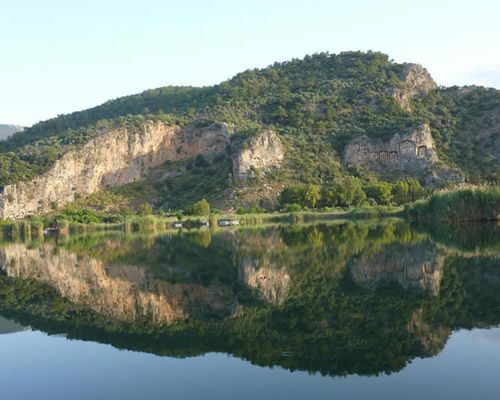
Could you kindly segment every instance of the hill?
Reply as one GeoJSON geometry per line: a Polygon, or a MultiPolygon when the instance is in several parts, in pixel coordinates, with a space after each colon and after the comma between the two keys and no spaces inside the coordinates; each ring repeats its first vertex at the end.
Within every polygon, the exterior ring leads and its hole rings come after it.
{"type": "Polygon", "coordinates": [[[20,132],[24,130],[24,127],[19,126],[15,125],[0,124],[0,140],[4,140],[6,139],[10,136],[17,132],[20,132]]]}
{"type": "Polygon", "coordinates": [[[15,203],[15,209],[23,209],[28,200],[32,202],[30,212],[47,211],[49,202],[54,207],[106,189],[98,203],[104,198],[123,199],[139,193],[137,201],[147,197],[157,206],[180,207],[187,202],[210,196],[221,207],[255,204],[259,199],[272,206],[282,187],[294,184],[316,184],[327,187],[351,175],[366,183],[379,179],[391,181],[414,178],[433,188],[464,180],[473,182],[496,181],[500,180],[500,91],[481,87],[440,88],[421,65],[395,63],[386,55],[375,52],[346,52],[335,55],[323,53],[244,72],[227,81],[211,87],[164,87],[110,101],[91,109],[62,116],[42,122],[0,143],[0,184],[3,188],[3,203],[15,203]],[[61,188],[54,190],[55,196],[33,189],[42,185],[53,186],[61,170],[68,171],[69,160],[85,157],[93,167],[80,166],[65,177],[71,181],[81,181],[82,176],[93,176],[93,183],[83,182],[71,190],[61,188]],[[108,156],[93,160],[85,148],[95,148],[100,140],[110,146],[108,156]],[[122,145],[121,159],[113,161],[113,145],[105,139],[112,137],[122,145]],[[29,182],[40,176],[39,181],[29,184],[33,199],[27,199],[28,192],[11,185],[20,181],[29,182]],[[214,135],[220,137],[212,150],[205,140],[214,135]],[[104,167],[98,162],[111,157],[111,165],[104,167]],[[130,145],[142,140],[144,147],[130,145]],[[154,135],[156,143],[146,143],[154,135]],[[132,146],[136,154],[130,158],[132,146]]]}

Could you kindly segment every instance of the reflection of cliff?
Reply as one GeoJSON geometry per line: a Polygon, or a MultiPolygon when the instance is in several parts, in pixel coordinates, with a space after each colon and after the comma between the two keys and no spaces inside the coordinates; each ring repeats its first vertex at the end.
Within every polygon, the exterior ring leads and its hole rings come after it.
{"type": "Polygon", "coordinates": [[[427,356],[437,355],[442,350],[443,350],[451,333],[451,329],[441,326],[433,326],[426,322],[423,317],[423,310],[419,309],[413,313],[411,320],[408,324],[407,329],[409,333],[414,333],[421,347],[422,353],[427,356]]]}
{"type": "Polygon", "coordinates": [[[441,281],[444,256],[427,242],[421,242],[415,245],[408,245],[404,246],[394,245],[389,245],[383,248],[381,252],[370,256],[365,255],[352,259],[349,269],[352,279],[359,285],[366,288],[373,289],[395,282],[402,286],[403,288],[420,289],[427,291],[434,295],[438,294],[441,281]]]}
{"type": "Polygon", "coordinates": [[[240,266],[240,278],[248,287],[256,290],[262,299],[264,299],[273,304],[281,304],[285,301],[290,285],[290,277],[285,267],[278,267],[274,265],[264,265],[255,260],[249,259],[245,259],[240,266]]]}
{"type": "Polygon", "coordinates": [[[63,249],[56,249],[48,244],[32,249],[20,244],[14,244],[0,250],[0,262],[5,273],[10,277],[38,280],[56,289],[60,295],[75,303],[87,306],[98,313],[120,321],[133,322],[146,322],[155,325],[162,325],[204,314],[225,314],[233,301],[232,291],[221,285],[212,285],[205,287],[200,284],[174,284],[156,279],[144,268],[133,266],[105,265],[100,261],[88,256],[80,256],[63,249]]]}
{"type": "Polygon", "coordinates": [[[277,366],[334,376],[352,374],[368,375],[400,371],[411,359],[434,355],[442,350],[451,332],[455,329],[492,326],[500,324],[500,273],[498,257],[461,257],[444,252],[419,234],[414,234],[398,221],[386,221],[382,224],[377,222],[253,229],[214,233],[211,242],[191,234],[151,237],[121,237],[113,242],[108,235],[105,240],[76,241],[64,245],[78,251],[78,255],[46,243],[38,249],[29,249],[16,243],[0,251],[0,262],[6,274],[17,279],[0,276],[0,312],[7,317],[50,333],[66,333],[68,337],[110,343],[116,347],[177,357],[214,352],[225,352],[263,366],[277,366]],[[248,301],[246,290],[238,292],[243,286],[251,287],[264,302],[248,301]],[[402,287],[379,291],[369,290],[393,283],[402,287]],[[166,324],[181,319],[190,319],[173,329],[166,324]],[[228,312],[239,301],[241,305],[234,314],[228,312]],[[118,267],[127,259],[130,265],[118,267]]]}
{"type": "Polygon", "coordinates": [[[288,249],[282,240],[281,235],[273,234],[267,235],[246,235],[241,237],[238,242],[238,257],[239,279],[246,286],[256,291],[258,295],[261,299],[273,304],[283,304],[288,294],[290,286],[290,276],[288,272],[286,263],[282,258],[288,249]]]}

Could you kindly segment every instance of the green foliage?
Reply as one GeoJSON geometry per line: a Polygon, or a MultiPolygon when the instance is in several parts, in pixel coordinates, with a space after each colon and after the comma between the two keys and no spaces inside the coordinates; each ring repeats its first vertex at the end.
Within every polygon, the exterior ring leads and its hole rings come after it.
{"type": "Polygon", "coordinates": [[[205,199],[201,199],[201,200],[193,204],[189,207],[186,210],[186,214],[190,215],[201,216],[208,216],[210,213],[210,206],[207,200],[205,199]]]}
{"type": "MultiPolygon", "coordinates": [[[[390,60],[386,54],[370,52],[346,52],[335,55],[323,53],[272,65],[263,69],[248,70],[218,85],[203,88],[181,87],[164,87],[113,100],[88,110],[60,116],[37,124],[0,143],[0,186],[31,179],[45,171],[66,152],[85,143],[91,138],[118,127],[137,129],[147,120],[160,120],[172,125],[194,124],[201,127],[217,121],[235,124],[236,133],[231,139],[234,146],[255,132],[268,128],[275,130],[287,145],[286,162],[281,180],[325,187],[348,174],[338,161],[346,143],[352,138],[363,134],[369,137],[386,139],[396,133],[422,123],[430,123],[440,157],[449,164],[459,166],[471,181],[500,180],[497,137],[500,120],[500,91],[478,87],[439,89],[413,99],[410,111],[400,108],[393,95],[394,90],[402,88],[401,73],[404,66],[390,60]]],[[[164,200],[168,208],[180,206],[199,199],[215,189],[221,197],[229,185],[231,168],[221,163],[210,164],[200,156],[189,164],[187,176],[167,178],[166,184],[173,187],[164,200]]],[[[409,196],[403,187],[394,192],[394,202],[406,202],[409,196]]],[[[317,207],[315,195],[307,201],[309,207],[317,207]]],[[[338,204],[357,203],[348,198],[337,200],[338,204]]],[[[303,203],[297,199],[288,199],[282,204],[303,203]]]]}
{"type": "Polygon", "coordinates": [[[64,215],[66,217],[72,221],[84,224],[87,224],[103,222],[103,218],[94,211],[88,208],[76,210],[70,209],[65,210],[64,215]]]}
{"type": "Polygon", "coordinates": [[[310,208],[316,208],[316,207],[321,199],[320,188],[318,185],[310,185],[306,188],[304,197],[305,203],[305,205],[310,208]]]}
{"type": "Polygon", "coordinates": [[[143,216],[149,216],[153,214],[153,207],[148,203],[144,203],[140,205],[139,206],[138,211],[138,215],[143,216]]]}
{"type": "Polygon", "coordinates": [[[242,207],[239,207],[237,210],[237,214],[241,215],[250,214],[259,214],[264,213],[267,211],[265,209],[255,206],[246,208],[242,207]]]}
{"type": "Polygon", "coordinates": [[[373,199],[377,204],[384,205],[389,205],[393,201],[392,186],[390,183],[384,182],[376,182],[368,184],[366,187],[365,185],[364,191],[367,197],[373,199]]]}
{"type": "Polygon", "coordinates": [[[301,204],[305,205],[306,188],[302,186],[289,186],[284,189],[281,193],[280,198],[280,202],[283,207],[289,204],[301,204]]]}
{"type": "Polygon", "coordinates": [[[292,212],[292,213],[301,211],[302,210],[302,206],[299,204],[294,203],[290,204],[286,204],[285,209],[286,212],[292,212]]]}
{"type": "Polygon", "coordinates": [[[336,206],[344,207],[357,206],[361,204],[366,200],[366,196],[364,192],[362,182],[357,178],[348,176],[343,179],[335,181],[331,186],[323,188],[322,204],[327,207],[338,207],[336,206]]]}
{"type": "Polygon", "coordinates": [[[293,204],[303,207],[313,208],[318,206],[325,207],[347,207],[363,205],[367,200],[375,205],[388,205],[395,204],[399,205],[409,203],[424,197],[428,193],[417,180],[411,178],[403,181],[399,181],[394,184],[382,181],[373,181],[365,185],[360,179],[352,176],[346,176],[336,180],[329,186],[322,187],[315,185],[304,186],[296,185],[285,187],[281,193],[280,197],[280,201],[283,207],[293,204]]]}
{"type": "Polygon", "coordinates": [[[500,186],[493,186],[491,187],[474,187],[443,191],[433,194],[428,200],[416,202],[407,207],[407,212],[410,217],[417,219],[433,219],[439,221],[453,222],[474,221],[496,221],[500,220],[500,186]]]}
{"type": "Polygon", "coordinates": [[[487,182],[500,182],[500,159],[498,155],[500,151],[498,139],[498,128],[500,121],[500,91],[492,88],[486,88],[478,86],[462,87],[457,86],[433,91],[422,97],[415,99],[412,106],[413,114],[430,124],[433,136],[437,144],[436,148],[441,159],[459,167],[465,173],[468,180],[472,183],[487,182]]]}
{"type": "Polygon", "coordinates": [[[427,193],[420,183],[420,182],[413,178],[408,179],[403,181],[398,181],[392,185],[392,193],[395,204],[404,204],[416,201],[426,196],[427,193]]]}

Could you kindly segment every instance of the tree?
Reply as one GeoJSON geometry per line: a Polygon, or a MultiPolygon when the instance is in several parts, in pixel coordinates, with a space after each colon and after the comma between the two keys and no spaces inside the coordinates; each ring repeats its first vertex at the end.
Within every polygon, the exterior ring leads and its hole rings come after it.
{"type": "Polygon", "coordinates": [[[367,197],[374,199],[378,204],[384,205],[388,205],[392,202],[393,198],[392,189],[392,185],[387,182],[375,182],[368,185],[363,189],[367,197]]]}
{"type": "Polygon", "coordinates": [[[409,186],[407,182],[405,181],[398,181],[393,185],[392,192],[395,204],[404,204],[409,202],[409,186]]]}
{"type": "Polygon", "coordinates": [[[336,186],[338,193],[338,205],[344,207],[348,207],[354,205],[358,205],[366,200],[366,196],[362,188],[362,183],[358,178],[347,176],[336,186]]]}
{"type": "Polygon", "coordinates": [[[395,204],[404,204],[415,201],[425,196],[426,192],[422,186],[419,181],[413,178],[409,178],[403,181],[398,181],[393,185],[392,192],[394,199],[395,204]]]}
{"type": "Polygon", "coordinates": [[[354,205],[358,205],[362,203],[367,199],[362,187],[362,183],[358,178],[347,176],[341,180],[335,181],[331,188],[324,190],[324,205],[332,207],[333,206],[348,207],[354,205]]]}
{"type": "Polygon", "coordinates": [[[305,191],[305,195],[304,201],[305,199],[305,205],[310,208],[315,208],[319,202],[321,198],[320,187],[317,185],[309,185],[305,191]]]}
{"type": "Polygon", "coordinates": [[[298,204],[302,206],[305,204],[305,188],[300,186],[287,186],[281,193],[280,198],[280,202],[283,207],[289,204],[298,204]]]}
{"type": "Polygon", "coordinates": [[[201,199],[201,200],[193,204],[187,209],[187,213],[191,215],[202,216],[208,216],[210,213],[210,206],[207,200],[205,199],[201,199]]]}

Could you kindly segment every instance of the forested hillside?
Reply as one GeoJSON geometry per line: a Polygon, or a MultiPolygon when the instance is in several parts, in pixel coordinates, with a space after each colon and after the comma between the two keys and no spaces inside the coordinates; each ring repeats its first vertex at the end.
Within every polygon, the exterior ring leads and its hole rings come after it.
{"type": "Polygon", "coordinates": [[[280,173],[271,177],[277,182],[327,185],[339,178],[354,175],[366,181],[375,176],[369,171],[349,168],[342,164],[343,149],[349,140],[362,135],[387,141],[395,134],[423,124],[429,124],[441,163],[458,170],[465,180],[476,182],[500,180],[500,91],[480,87],[454,88],[438,88],[426,70],[419,66],[395,63],[386,55],[375,52],[348,52],[335,55],[323,53],[272,65],[263,69],[248,70],[223,83],[210,87],[164,87],[109,101],[97,107],[41,122],[0,143],[0,186],[31,178],[47,170],[62,154],[86,142],[89,138],[118,126],[139,126],[144,120],[162,120],[175,125],[208,125],[213,122],[226,123],[235,127],[232,141],[236,143],[263,129],[276,131],[286,146],[285,162],[280,173]]]}

